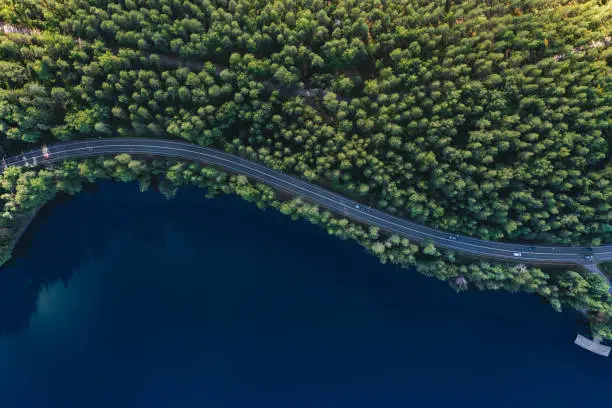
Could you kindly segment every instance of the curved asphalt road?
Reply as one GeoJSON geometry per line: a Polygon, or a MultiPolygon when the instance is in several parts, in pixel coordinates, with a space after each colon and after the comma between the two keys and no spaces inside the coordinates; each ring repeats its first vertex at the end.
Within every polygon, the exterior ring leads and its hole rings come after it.
{"type": "Polygon", "coordinates": [[[414,241],[429,239],[437,246],[476,256],[539,264],[569,264],[580,265],[593,272],[601,274],[595,263],[612,260],[612,245],[599,246],[588,252],[585,247],[553,246],[535,246],[533,250],[528,250],[529,245],[487,241],[442,231],[412,222],[360,204],[346,197],[243,158],[214,149],[178,141],[138,138],[111,138],[59,143],[48,147],[50,158],[45,159],[40,148],[21,155],[7,158],[5,162],[7,166],[39,165],[46,161],[58,161],[105,154],[117,154],[122,153],[174,157],[216,166],[231,172],[242,174],[273,187],[304,198],[359,222],[378,227],[414,241]],[[594,259],[585,259],[585,255],[592,255],[594,259]],[[521,256],[513,255],[520,252],[521,256]]]}

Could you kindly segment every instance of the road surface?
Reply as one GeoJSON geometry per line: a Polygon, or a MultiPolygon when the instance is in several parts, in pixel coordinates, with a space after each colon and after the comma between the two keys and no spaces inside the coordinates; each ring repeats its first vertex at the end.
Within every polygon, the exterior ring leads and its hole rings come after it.
{"type": "Polygon", "coordinates": [[[139,138],[111,138],[57,143],[48,147],[49,158],[45,159],[41,148],[5,159],[6,166],[40,165],[46,161],[58,161],[107,154],[142,154],[178,158],[213,165],[228,171],[245,175],[250,178],[306,199],[359,222],[377,227],[418,242],[428,239],[437,247],[445,248],[469,255],[533,264],[579,265],[592,272],[602,274],[595,264],[606,261],[612,261],[612,245],[605,245],[593,248],[591,252],[585,247],[557,246],[532,246],[528,244],[494,242],[446,232],[409,221],[366,206],[348,198],[292,176],[273,170],[261,164],[211,148],[179,141],[139,138]],[[592,255],[592,259],[584,258],[592,255]]]}

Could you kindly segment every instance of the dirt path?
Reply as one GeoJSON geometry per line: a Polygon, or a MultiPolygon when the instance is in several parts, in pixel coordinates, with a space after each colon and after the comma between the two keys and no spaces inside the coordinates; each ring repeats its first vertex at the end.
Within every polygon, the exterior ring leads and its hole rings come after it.
{"type": "Polygon", "coordinates": [[[31,35],[40,34],[41,32],[40,30],[36,29],[32,29],[24,27],[15,26],[10,24],[3,21],[0,21],[0,32],[5,33],[3,34],[15,33],[31,35]]]}
{"type": "MultiPolygon", "coordinates": [[[[606,36],[602,40],[596,41],[591,42],[590,44],[572,49],[571,54],[572,54],[594,48],[600,47],[604,47],[612,44],[612,36],[606,36]]],[[[558,54],[553,57],[555,61],[559,61],[565,59],[569,53],[561,53],[563,54],[558,54]]]]}

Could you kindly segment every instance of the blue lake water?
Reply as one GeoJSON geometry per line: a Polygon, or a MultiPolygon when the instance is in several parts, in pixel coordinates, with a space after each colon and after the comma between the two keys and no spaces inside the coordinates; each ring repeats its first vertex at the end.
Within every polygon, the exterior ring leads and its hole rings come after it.
{"type": "Polygon", "coordinates": [[[315,225],[293,221],[273,210],[263,211],[231,195],[208,201],[200,189],[184,189],[170,202],[157,192],[138,193],[136,184],[103,184],[96,193],[84,193],[65,203],[48,207],[21,243],[18,257],[0,273],[0,407],[119,407],[456,407],[530,407],[611,406],[612,361],[583,351],[572,344],[575,334],[586,331],[577,313],[557,313],[535,296],[472,291],[458,295],[445,284],[404,269],[381,264],[354,242],[337,240],[315,225]]]}

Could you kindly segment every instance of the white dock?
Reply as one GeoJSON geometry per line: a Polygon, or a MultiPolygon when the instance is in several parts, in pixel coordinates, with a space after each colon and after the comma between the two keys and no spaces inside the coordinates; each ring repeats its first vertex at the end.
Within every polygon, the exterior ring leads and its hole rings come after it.
{"type": "Polygon", "coordinates": [[[587,350],[599,355],[606,357],[610,356],[611,347],[601,344],[601,339],[597,338],[591,340],[579,334],[578,334],[576,338],[574,343],[579,346],[587,350]]]}

